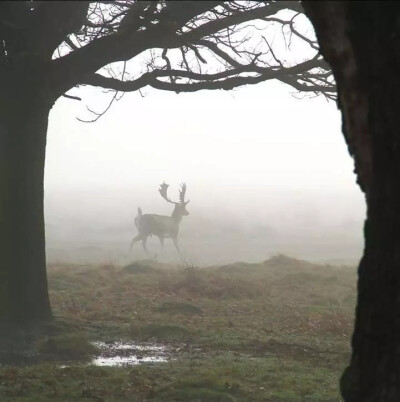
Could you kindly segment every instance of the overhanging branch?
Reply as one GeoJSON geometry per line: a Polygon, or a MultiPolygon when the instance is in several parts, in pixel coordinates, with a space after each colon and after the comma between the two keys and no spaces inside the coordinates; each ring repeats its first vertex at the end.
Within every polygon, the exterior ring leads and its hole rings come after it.
{"type": "Polygon", "coordinates": [[[183,70],[155,70],[144,74],[135,80],[125,81],[103,76],[99,74],[94,74],[86,77],[82,84],[97,86],[124,92],[131,92],[136,91],[146,86],[150,86],[157,89],[179,92],[192,92],[202,90],[209,90],[220,89],[227,90],[247,84],[255,84],[266,80],[277,79],[292,86],[297,89],[303,91],[312,92],[335,93],[336,89],[335,85],[322,85],[301,83],[301,77],[295,75],[308,67],[311,68],[324,63],[321,59],[312,59],[291,67],[277,69],[275,68],[263,68],[252,65],[243,66],[218,73],[210,74],[202,74],[191,71],[183,70]],[[179,80],[184,78],[191,81],[179,84],[179,80]],[[162,77],[175,78],[169,81],[160,80],[162,77]],[[258,75],[242,75],[245,73],[253,73],[258,75]]]}
{"type": "Polygon", "coordinates": [[[252,1],[170,2],[142,2],[126,1],[127,7],[116,7],[112,13],[104,13],[103,6],[96,3],[87,17],[88,25],[72,38],[77,45],[69,53],[52,62],[54,69],[52,76],[61,78],[63,93],[75,85],[87,85],[98,86],[121,92],[133,92],[147,86],[177,92],[235,88],[247,84],[254,84],[267,80],[276,79],[300,91],[321,93],[330,99],[336,97],[336,90],[329,67],[318,52],[313,37],[309,38],[299,30],[295,20],[302,9],[299,1],[283,1],[261,2],[252,1]],[[282,30],[283,39],[280,46],[276,47],[268,32],[262,31],[269,22],[289,27],[296,40],[312,45],[303,62],[292,61],[286,57],[291,48],[286,41],[287,32],[282,30]],[[113,63],[130,60],[148,50],[148,60],[141,61],[143,74],[135,79],[124,79],[117,65],[114,70],[113,63]],[[286,21],[283,14],[276,14],[283,9],[291,11],[286,21]],[[100,70],[110,77],[94,72],[100,70]],[[107,27],[102,32],[101,26],[107,27]]]}
{"type": "MultiPolygon", "coordinates": [[[[208,10],[207,2],[201,2],[195,7],[188,2],[180,2],[179,25],[176,18],[170,21],[166,19],[148,29],[140,31],[123,30],[97,39],[78,49],[54,61],[55,69],[58,75],[70,77],[69,87],[83,83],[82,79],[88,74],[99,69],[105,65],[120,61],[130,60],[147,49],[156,48],[177,48],[190,44],[194,44],[203,38],[216,33],[231,26],[235,26],[244,22],[273,15],[285,8],[297,11],[302,8],[298,2],[290,1],[281,1],[240,12],[225,17],[207,22],[198,27],[183,33],[178,33],[182,26],[188,21],[208,10]]],[[[211,2],[215,6],[224,2],[211,2]]]]}

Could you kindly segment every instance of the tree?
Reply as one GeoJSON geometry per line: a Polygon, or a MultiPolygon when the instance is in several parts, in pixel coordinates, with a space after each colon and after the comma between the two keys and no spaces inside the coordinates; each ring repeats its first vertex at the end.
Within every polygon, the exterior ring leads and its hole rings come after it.
{"type": "Polygon", "coordinates": [[[358,269],[358,295],[355,326],[352,342],[352,359],[341,380],[341,391],[346,401],[378,402],[400,401],[400,162],[399,131],[400,123],[398,94],[400,89],[399,69],[400,65],[399,41],[400,35],[400,5],[396,2],[381,3],[377,2],[340,2],[336,1],[320,2],[305,1],[303,6],[315,27],[321,50],[327,61],[331,64],[338,87],[338,99],[343,118],[343,131],[350,153],[354,158],[356,174],[367,203],[367,214],[364,231],[365,239],[365,250],[358,269]]]}
{"type": "Polygon", "coordinates": [[[8,1],[0,3],[0,251],[1,258],[0,277],[0,322],[25,322],[51,319],[46,277],[43,199],[43,184],[46,138],[49,111],[60,96],[80,99],[65,92],[85,84],[114,90],[113,101],[120,91],[136,91],[148,85],[158,89],[178,92],[208,89],[230,89],[243,85],[274,79],[290,85],[300,92],[322,93],[328,98],[334,98],[336,89],[328,66],[319,53],[316,42],[297,27],[297,20],[303,18],[300,3],[291,1],[267,2],[204,1],[188,2],[144,1],[55,2],[51,1],[8,1]],[[283,59],[293,42],[307,46],[307,58],[287,61],[283,59]],[[264,27],[272,25],[281,27],[283,40],[273,50],[264,27]]]}

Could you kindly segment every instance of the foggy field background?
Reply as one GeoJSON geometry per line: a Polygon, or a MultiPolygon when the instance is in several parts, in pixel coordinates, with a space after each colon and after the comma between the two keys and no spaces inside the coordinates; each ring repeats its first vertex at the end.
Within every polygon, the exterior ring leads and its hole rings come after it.
{"type": "MultiPolygon", "coordinates": [[[[264,260],[275,254],[280,253],[314,261],[326,261],[332,263],[352,263],[360,256],[362,244],[362,234],[361,225],[347,211],[348,204],[339,202],[334,208],[330,199],[322,200],[299,193],[276,193],[274,197],[257,200],[260,204],[256,210],[243,212],[238,204],[240,194],[224,208],[222,199],[218,202],[218,206],[204,205],[197,206],[195,200],[188,204],[190,215],[184,219],[181,225],[180,242],[182,253],[187,262],[199,265],[206,265],[239,261],[255,262],[264,260]],[[323,212],[335,208],[327,217],[323,212]],[[281,197],[287,200],[279,202],[281,197]]],[[[137,203],[135,194],[119,192],[120,198],[108,196],[101,192],[88,192],[74,196],[70,195],[71,204],[65,205],[68,195],[54,194],[52,201],[53,209],[49,211],[47,232],[48,236],[48,259],[53,262],[97,263],[103,262],[126,263],[133,260],[147,258],[140,243],[136,244],[128,256],[128,251],[131,239],[136,233],[133,221],[137,203]]],[[[153,237],[149,239],[149,252],[158,254],[161,260],[174,262],[180,259],[170,239],[166,239],[164,252],[160,254],[161,249],[158,238],[153,237]]],[[[152,200],[141,205],[144,212],[170,214],[171,206],[165,203],[157,193],[157,186],[154,182],[152,200]]],[[[138,188],[138,194],[144,194],[147,190],[138,188]]],[[[199,193],[197,200],[201,199],[199,193]]]]}
{"type": "MultiPolygon", "coordinates": [[[[233,92],[202,92],[191,94],[179,94],[148,91],[143,98],[138,94],[128,94],[96,123],[88,124],[77,121],[76,117],[89,118],[85,105],[99,112],[106,106],[110,95],[94,89],[80,88],[82,102],[60,99],[51,112],[47,152],[45,186],[45,205],[47,240],[47,255],[49,262],[95,263],[104,262],[123,264],[147,257],[139,242],[128,256],[130,240],[137,232],[133,222],[139,205],[145,213],[171,214],[172,206],[166,203],[158,193],[159,184],[165,180],[170,185],[169,194],[173,200],[178,198],[178,187],[181,182],[187,182],[187,192],[189,216],[183,219],[180,231],[180,243],[185,261],[199,266],[239,261],[259,262],[279,253],[313,261],[336,263],[355,263],[361,254],[363,245],[362,228],[365,211],[363,196],[355,182],[353,166],[341,133],[340,115],[335,104],[320,97],[297,99],[290,88],[281,84],[267,82],[253,87],[245,87],[233,92]]],[[[149,241],[149,250],[162,261],[177,262],[181,260],[170,240],[166,240],[165,252],[161,253],[158,239],[153,237],[149,241]]]]}

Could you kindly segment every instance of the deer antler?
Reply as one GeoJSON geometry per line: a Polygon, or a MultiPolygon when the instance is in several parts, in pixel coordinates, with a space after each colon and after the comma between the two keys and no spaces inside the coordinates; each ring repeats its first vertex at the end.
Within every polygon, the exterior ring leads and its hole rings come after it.
{"type": "Polygon", "coordinates": [[[184,198],[185,200],[186,189],[186,185],[187,184],[183,183],[181,185],[181,190],[179,192],[179,197],[180,203],[185,204],[186,204],[191,200],[189,200],[186,202],[185,202],[184,198]]]}
{"type": "Polygon", "coordinates": [[[174,202],[170,200],[167,194],[167,192],[169,185],[164,182],[160,186],[159,192],[160,194],[167,202],[174,203],[174,202]]]}

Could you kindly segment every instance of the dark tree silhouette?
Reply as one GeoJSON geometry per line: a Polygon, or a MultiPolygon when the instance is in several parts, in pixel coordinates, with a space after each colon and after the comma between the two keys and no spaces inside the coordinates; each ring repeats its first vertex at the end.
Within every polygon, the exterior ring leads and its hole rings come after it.
{"type": "MultiPolygon", "coordinates": [[[[60,96],[78,99],[76,95],[66,94],[72,88],[83,85],[97,86],[114,90],[112,100],[116,98],[119,91],[135,91],[147,86],[176,92],[209,89],[230,89],[243,85],[274,79],[290,85],[297,90],[312,93],[322,93],[328,98],[334,98],[336,90],[330,70],[320,54],[314,39],[300,30],[296,20],[303,18],[300,2],[287,1],[271,2],[239,2],[198,1],[194,2],[138,1],[59,2],[47,1],[8,1],[0,3],[0,247],[0,322],[15,321],[23,323],[52,318],[47,289],[43,203],[43,184],[46,138],[49,111],[60,96]],[[267,26],[280,27],[283,40],[274,42],[268,33],[267,26]],[[288,57],[291,46],[296,48],[300,42],[306,50],[299,59],[288,57]]],[[[94,113],[94,120],[102,114],[94,113]]]]}
{"type": "Polygon", "coordinates": [[[334,1],[320,2],[304,1],[304,7],[315,27],[323,55],[331,65],[338,85],[338,99],[343,118],[343,131],[350,153],[354,158],[358,182],[365,195],[367,206],[367,216],[365,224],[365,249],[358,271],[358,296],[355,326],[352,342],[352,359],[341,380],[341,389],[345,401],[382,402],[400,401],[400,145],[400,104],[399,100],[400,80],[400,4],[396,2],[344,2],[334,1]]]}

